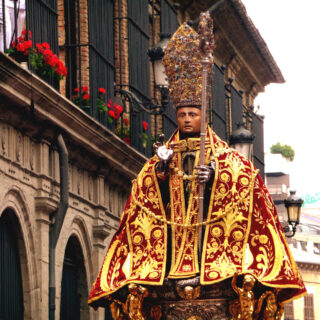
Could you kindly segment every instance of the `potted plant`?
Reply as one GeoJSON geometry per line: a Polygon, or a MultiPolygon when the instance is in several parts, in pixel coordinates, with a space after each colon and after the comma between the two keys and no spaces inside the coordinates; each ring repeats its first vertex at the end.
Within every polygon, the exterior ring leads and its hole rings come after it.
{"type": "Polygon", "coordinates": [[[123,111],[123,108],[115,102],[113,102],[110,98],[107,104],[105,101],[105,97],[106,91],[104,88],[99,88],[98,91],[98,95],[96,100],[96,104],[98,112],[101,113],[105,113],[108,123],[112,124],[115,120],[119,119],[123,111]]]}
{"type": "Polygon", "coordinates": [[[130,132],[130,128],[129,119],[127,118],[123,118],[122,120],[122,124],[118,125],[115,131],[116,135],[123,139],[128,145],[131,145],[130,132]]]}
{"type": "Polygon", "coordinates": [[[90,114],[91,107],[90,106],[90,96],[88,92],[89,88],[86,86],[84,86],[80,88],[82,89],[76,88],[74,90],[74,94],[72,97],[72,102],[75,104],[85,112],[88,114],[90,114]]]}
{"type": "Polygon", "coordinates": [[[50,45],[45,42],[41,43],[37,43],[35,49],[30,50],[30,63],[31,65],[39,75],[46,77],[47,76],[51,76],[59,80],[63,79],[67,74],[67,69],[64,65],[62,61],[50,50],[50,45]]]}
{"type": "Polygon", "coordinates": [[[31,32],[30,30],[27,39],[27,33],[26,28],[17,39],[11,43],[10,48],[5,51],[8,55],[19,63],[26,62],[28,61],[28,57],[32,49],[31,32]]]}

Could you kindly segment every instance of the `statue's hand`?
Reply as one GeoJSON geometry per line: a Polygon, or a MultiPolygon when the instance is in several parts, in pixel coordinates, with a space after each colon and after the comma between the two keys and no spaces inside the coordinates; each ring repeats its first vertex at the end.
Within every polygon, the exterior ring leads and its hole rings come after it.
{"type": "Polygon", "coordinates": [[[197,171],[196,173],[196,177],[199,181],[201,183],[205,183],[209,181],[213,175],[214,173],[214,162],[213,162],[208,166],[206,165],[196,166],[197,171]]]}
{"type": "Polygon", "coordinates": [[[159,141],[155,142],[153,146],[155,152],[159,159],[159,162],[157,168],[158,171],[166,171],[168,163],[169,163],[173,156],[173,150],[166,147],[166,146],[164,143],[164,136],[163,134],[159,136],[159,141]]]}

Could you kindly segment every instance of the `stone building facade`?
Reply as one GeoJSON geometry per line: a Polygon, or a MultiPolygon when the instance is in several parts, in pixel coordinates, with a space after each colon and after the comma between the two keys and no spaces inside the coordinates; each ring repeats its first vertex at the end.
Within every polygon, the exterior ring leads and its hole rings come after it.
{"type": "MultiPolygon", "coordinates": [[[[32,19],[41,22],[47,11],[42,6],[44,1],[28,0],[27,5],[27,27],[33,29],[33,40],[49,43],[59,49],[59,56],[73,73],[56,85],[24,67],[0,51],[0,224],[1,287],[0,318],[11,314],[11,319],[104,319],[108,317],[103,310],[89,309],[86,302],[91,285],[97,274],[105,255],[106,249],[119,223],[122,211],[131,187],[131,180],[135,178],[150,154],[138,144],[127,145],[115,132],[117,128],[102,121],[94,106],[94,97],[89,115],[71,102],[72,85],[87,86],[92,97],[100,84],[108,88],[110,96],[121,98],[125,116],[136,116],[131,106],[132,102],[124,92],[132,92],[142,100],[160,102],[160,91],[154,85],[152,65],[148,57],[133,56],[134,43],[131,38],[134,31],[137,40],[136,49],[140,55],[146,54],[145,47],[151,48],[159,40],[158,32],[166,29],[163,25],[165,16],[170,13],[176,25],[187,19],[195,19],[202,10],[208,9],[212,1],[178,1],[180,6],[174,8],[170,1],[126,0],[105,1],[105,13],[110,15],[107,22],[98,17],[100,7],[94,7],[95,1],[75,0],[69,17],[66,13],[67,1],[48,1],[47,6],[54,13],[55,24],[50,24],[47,29],[37,33],[37,25],[32,19]],[[80,23],[75,25],[74,35],[81,35],[73,46],[67,35],[66,26],[70,17],[80,23]],[[95,39],[92,35],[98,35],[110,27],[104,35],[110,45],[106,48],[100,47],[101,39],[95,39]],[[109,76],[98,75],[99,69],[106,70],[109,76]],[[77,47],[70,60],[70,47],[77,47]],[[134,69],[132,65],[134,59],[139,62],[134,69]],[[145,22],[144,26],[139,25],[140,18],[145,22]],[[138,69],[138,77],[131,74],[138,69]]],[[[251,106],[258,93],[263,91],[266,85],[273,82],[280,83],[284,80],[266,45],[248,16],[240,0],[228,0],[212,13],[215,23],[216,52],[216,66],[222,71],[222,86],[220,90],[225,117],[223,124],[226,141],[234,128],[234,95],[240,102],[240,117],[246,120],[248,128],[254,130],[254,114],[251,106]]],[[[139,120],[148,119],[148,147],[151,151],[151,135],[155,135],[164,129],[160,114],[145,114],[139,120]]],[[[141,127],[134,130],[132,121],[132,132],[138,137],[141,133],[141,127]]]]}

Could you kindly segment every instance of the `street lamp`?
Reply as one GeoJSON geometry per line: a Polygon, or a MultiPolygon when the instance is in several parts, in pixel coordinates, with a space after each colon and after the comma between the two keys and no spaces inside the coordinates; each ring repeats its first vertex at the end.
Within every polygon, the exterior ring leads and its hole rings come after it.
{"type": "Polygon", "coordinates": [[[297,226],[300,222],[300,218],[301,208],[304,201],[296,195],[296,191],[290,191],[290,194],[288,198],[284,200],[284,203],[287,210],[288,220],[288,224],[290,224],[283,229],[286,233],[286,237],[290,238],[294,236],[296,231],[297,226]]]}
{"type": "Polygon", "coordinates": [[[245,124],[243,122],[236,125],[239,127],[234,131],[232,133],[230,137],[230,146],[237,150],[240,153],[246,157],[251,161],[253,146],[254,135],[248,130],[245,128],[245,124]]]}
{"type": "Polygon", "coordinates": [[[148,55],[150,59],[153,64],[154,75],[155,79],[155,86],[160,89],[161,97],[161,104],[162,110],[165,110],[168,105],[169,101],[169,96],[168,81],[162,59],[164,55],[164,51],[168,44],[171,37],[171,33],[159,33],[160,42],[155,45],[154,48],[148,50],[148,55]]]}
{"type": "Polygon", "coordinates": [[[155,45],[154,48],[148,50],[148,55],[153,64],[154,73],[155,79],[155,83],[157,87],[168,87],[168,82],[164,67],[162,60],[162,59],[164,55],[164,51],[170,39],[171,35],[170,33],[161,33],[159,34],[160,38],[160,42],[155,45]]]}

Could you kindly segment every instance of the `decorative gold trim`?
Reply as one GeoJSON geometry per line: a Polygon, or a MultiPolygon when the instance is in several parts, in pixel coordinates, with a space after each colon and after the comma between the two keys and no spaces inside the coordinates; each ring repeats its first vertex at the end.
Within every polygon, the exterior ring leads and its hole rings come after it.
{"type": "Polygon", "coordinates": [[[108,285],[107,282],[107,277],[111,260],[112,256],[113,258],[114,253],[118,246],[118,245],[120,242],[119,240],[115,240],[112,244],[108,251],[105,261],[102,268],[100,280],[100,286],[103,290],[108,291],[111,289],[108,285]]]}
{"type": "MultiPolygon", "coordinates": [[[[167,248],[168,244],[167,227],[168,226],[164,225],[164,247],[165,245],[164,257],[163,261],[162,272],[160,281],[162,284],[165,276],[165,275],[167,259],[167,252],[168,252],[167,248]]],[[[157,178],[156,179],[155,164],[152,169],[152,172],[153,174],[156,187],[156,191],[159,196],[160,204],[160,209],[162,213],[163,219],[166,219],[166,212],[163,206],[162,196],[160,190],[160,189],[157,178]]]]}
{"type": "Polygon", "coordinates": [[[252,218],[253,208],[254,188],[254,182],[258,173],[258,170],[254,170],[253,164],[250,162],[251,165],[252,175],[249,187],[250,189],[250,206],[249,210],[248,219],[247,231],[243,246],[242,265],[242,272],[244,272],[246,271],[245,267],[246,255],[246,248],[248,241],[249,235],[251,228],[252,218]]]}

